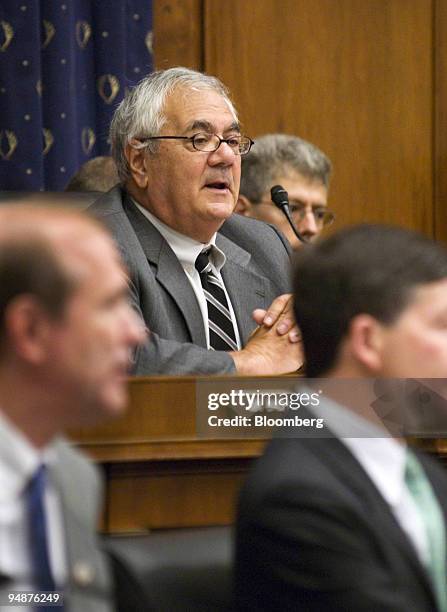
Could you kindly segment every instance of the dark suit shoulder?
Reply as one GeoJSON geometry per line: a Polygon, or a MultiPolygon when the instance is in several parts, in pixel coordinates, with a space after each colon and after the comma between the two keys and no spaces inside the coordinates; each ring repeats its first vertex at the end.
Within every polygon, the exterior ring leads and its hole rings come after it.
{"type": "Polygon", "coordinates": [[[274,439],[251,474],[240,499],[236,535],[236,590],[240,610],[278,611],[291,610],[321,611],[404,612],[411,610],[426,612],[433,610],[433,597],[428,578],[416,556],[414,549],[398,525],[388,506],[347,448],[337,439],[295,439],[274,439]]]}
{"type": "Polygon", "coordinates": [[[339,457],[348,455],[348,459],[355,465],[356,461],[337,439],[317,439],[279,438],[271,440],[264,454],[256,463],[247,482],[247,486],[263,498],[274,496],[281,492],[285,495],[321,498],[330,495],[334,503],[336,498],[343,499],[344,493],[344,487],[340,487],[340,478],[334,467],[339,457]],[[328,464],[324,457],[328,454],[332,457],[332,462],[328,464]]]}

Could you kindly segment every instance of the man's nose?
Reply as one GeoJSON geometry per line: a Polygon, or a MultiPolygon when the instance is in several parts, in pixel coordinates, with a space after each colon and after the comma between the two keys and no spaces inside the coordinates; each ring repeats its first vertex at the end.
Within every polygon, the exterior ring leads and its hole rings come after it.
{"type": "Polygon", "coordinates": [[[315,216],[311,208],[307,208],[302,219],[298,223],[298,228],[301,233],[313,236],[317,235],[319,231],[319,228],[316,221],[315,216]]]}
{"type": "Polygon", "coordinates": [[[142,320],[132,308],[131,306],[128,306],[127,314],[126,319],[126,323],[124,328],[126,332],[126,339],[130,347],[134,348],[142,344],[146,340],[148,333],[144,324],[142,320]]]}
{"type": "Polygon", "coordinates": [[[239,158],[240,160],[240,155],[236,154],[230,146],[225,142],[221,142],[220,146],[214,151],[209,153],[208,162],[212,166],[221,164],[228,165],[233,165],[239,158]]]}

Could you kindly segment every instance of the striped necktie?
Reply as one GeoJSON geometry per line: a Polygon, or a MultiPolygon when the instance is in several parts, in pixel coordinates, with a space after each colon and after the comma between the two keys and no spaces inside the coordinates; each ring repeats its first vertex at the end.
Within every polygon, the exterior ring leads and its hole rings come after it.
{"type": "Polygon", "coordinates": [[[442,510],[431,485],[426,475],[423,467],[413,452],[407,451],[405,470],[405,482],[424,522],[429,553],[427,568],[431,578],[438,603],[438,607],[441,612],[447,612],[447,592],[445,527],[444,518],[442,510]]]}
{"type": "Polygon", "coordinates": [[[207,304],[210,349],[222,351],[238,351],[238,346],[233,321],[230,313],[227,298],[220,279],[214,274],[209,259],[210,249],[200,253],[195,262],[195,267],[199,273],[207,304]]]}

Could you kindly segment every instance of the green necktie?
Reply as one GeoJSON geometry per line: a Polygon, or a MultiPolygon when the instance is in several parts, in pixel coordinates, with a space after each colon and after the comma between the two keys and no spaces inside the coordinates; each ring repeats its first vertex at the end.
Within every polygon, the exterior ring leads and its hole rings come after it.
{"type": "Polygon", "coordinates": [[[405,470],[405,483],[421,515],[425,528],[429,551],[428,570],[432,580],[440,612],[447,612],[447,584],[445,556],[446,552],[444,515],[437,498],[421,464],[413,452],[407,450],[405,470]]]}

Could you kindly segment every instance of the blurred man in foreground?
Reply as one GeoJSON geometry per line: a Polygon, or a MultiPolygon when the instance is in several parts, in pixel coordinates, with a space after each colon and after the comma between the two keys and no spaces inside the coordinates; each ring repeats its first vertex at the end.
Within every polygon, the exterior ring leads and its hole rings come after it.
{"type": "Polygon", "coordinates": [[[237,587],[239,610],[302,610],[320,612],[430,612],[447,610],[446,571],[446,544],[447,478],[440,466],[408,449],[403,439],[392,438],[365,398],[368,379],[447,377],[447,250],[426,238],[402,229],[376,226],[358,226],[344,231],[298,252],[295,271],[296,319],[302,333],[308,375],[317,378],[315,389],[323,389],[327,377],[330,391],[320,394],[320,404],[298,412],[323,418],[326,430],[320,437],[293,428],[272,442],[252,473],[241,496],[237,532],[237,587]]]}
{"type": "MultiPolygon", "coordinates": [[[[112,240],[96,222],[76,211],[18,205],[0,207],[0,483],[0,573],[6,582],[5,591],[29,589],[36,593],[55,591],[65,593],[65,609],[78,612],[105,612],[113,609],[111,580],[107,565],[99,549],[95,534],[101,500],[99,479],[92,465],[58,435],[67,428],[83,426],[123,412],[127,401],[126,380],[131,352],[143,338],[142,326],[128,303],[126,275],[112,240]]],[[[1,604],[8,604],[5,592],[0,590],[1,604]]]]}
{"type": "Polygon", "coordinates": [[[282,211],[272,203],[270,191],[272,187],[279,184],[288,192],[290,212],[296,228],[306,241],[310,242],[319,236],[324,227],[329,226],[335,219],[334,213],[328,209],[327,204],[332,165],[328,157],[314,145],[298,137],[284,134],[269,134],[257,138],[255,147],[242,160],[240,191],[236,211],[243,215],[273,224],[286,236],[293,249],[297,249],[303,244],[295,235],[282,211]]]}
{"type": "Polygon", "coordinates": [[[116,110],[111,126],[112,151],[122,185],[102,196],[90,210],[107,223],[120,246],[131,277],[130,290],[133,303],[152,334],[150,340],[136,355],[135,373],[196,374],[237,373],[255,375],[281,374],[296,370],[302,363],[298,332],[294,326],[290,290],[288,244],[273,227],[233,214],[239,191],[241,157],[250,151],[252,140],[242,133],[235,109],[223,84],[214,77],[180,67],[156,72],[143,79],[124,99],[116,110]]]}

